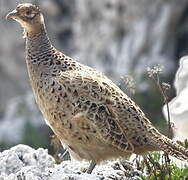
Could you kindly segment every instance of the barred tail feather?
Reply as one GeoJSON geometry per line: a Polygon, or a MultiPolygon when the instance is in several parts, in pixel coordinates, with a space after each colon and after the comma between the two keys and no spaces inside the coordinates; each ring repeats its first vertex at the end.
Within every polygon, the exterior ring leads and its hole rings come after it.
{"type": "Polygon", "coordinates": [[[160,134],[160,137],[158,133],[156,136],[152,136],[154,135],[152,134],[150,141],[152,145],[154,145],[161,150],[167,153],[167,154],[172,156],[183,161],[187,161],[188,163],[188,148],[187,150],[182,146],[178,144],[172,140],[163,135],[160,134]]]}

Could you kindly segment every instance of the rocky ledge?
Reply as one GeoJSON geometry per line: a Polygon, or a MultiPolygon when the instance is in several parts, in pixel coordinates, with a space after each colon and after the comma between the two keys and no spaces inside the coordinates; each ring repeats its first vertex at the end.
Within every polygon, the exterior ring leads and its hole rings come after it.
{"type": "Polygon", "coordinates": [[[97,166],[94,170],[92,174],[88,174],[84,173],[89,164],[85,162],[69,161],[64,161],[60,164],[56,164],[54,158],[50,155],[49,155],[47,150],[42,148],[36,149],[36,150],[26,145],[20,145],[15,146],[10,149],[0,152],[0,180],[70,180],[68,179],[75,180],[110,180],[114,179],[121,180],[136,180],[141,176],[141,172],[137,170],[131,163],[127,162],[110,161],[104,164],[97,166]]]}

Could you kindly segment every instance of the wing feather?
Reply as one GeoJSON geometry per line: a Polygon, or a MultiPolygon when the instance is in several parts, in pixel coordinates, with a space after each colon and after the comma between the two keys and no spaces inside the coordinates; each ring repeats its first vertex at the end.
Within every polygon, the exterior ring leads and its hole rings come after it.
{"type": "Polygon", "coordinates": [[[113,107],[116,103],[112,93],[122,93],[118,90],[120,92],[116,92],[116,88],[114,85],[111,85],[112,82],[100,73],[98,74],[97,78],[90,73],[82,71],[70,71],[68,72],[62,72],[60,76],[55,78],[61,85],[62,83],[66,89],[66,87],[71,89],[70,95],[74,96],[73,92],[77,91],[77,98],[74,97],[72,100],[75,105],[74,112],[75,114],[80,113],[84,114],[87,119],[95,126],[98,133],[101,137],[101,139],[107,143],[112,145],[123,151],[129,152],[133,152],[134,148],[124,132],[118,119],[118,114],[113,111],[113,107]],[[69,77],[68,83],[67,81],[67,77],[69,77]]]}

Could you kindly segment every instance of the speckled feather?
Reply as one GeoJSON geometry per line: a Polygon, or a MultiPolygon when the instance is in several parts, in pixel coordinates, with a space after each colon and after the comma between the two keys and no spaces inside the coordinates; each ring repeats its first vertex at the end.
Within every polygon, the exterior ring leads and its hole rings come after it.
{"type": "MultiPolygon", "coordinates": [[[[64,145],[69,149],[73,157],[80,159],[93,160],[97,162],[111,158],[126,157],[133,153],[141,154],[151,150],[164,150],[173,155],[173,149],[169,152],[169,145],[171,141],[157,131],[151,124],[137,105],[110,80],[106,76],[87,66],[81,64],[53,48],[45,32],[44,33],[27,39],[27,59],[28,69],[34,93],[38,104],[48,124],[59,138],[64,145]],[[40,50],[40,44],[38,43],[37,48],[39,51],[35,52],[35,38],[38,42],[42,42],[41,51],[40,50]]],[[[183,159],[187,159],[187,152],[180,154],[183,159]]],[[[186,150],[175,144],[183,152],[186,150]]]]}
{"type": "Polygon", "coordinates": [[[95,70],[76,61],[55,49],[52,45],[47,35],[44,24],[43,23],[38,32],[27,34],[26,38],[27,66],[32,87],[37,103],[47,123],[58,137],[62,143],[69,151],[72,157],[77,159],[92,160],[96,162],[109,159],[120,158],[125,158],[129,156],[133,153],[140,154],[155,150],[162,150],[173,156],[183,160],[188,160],[188,152],[182,147],[158,132],[152,125],[138,106],[108,78],[95,70]]]}

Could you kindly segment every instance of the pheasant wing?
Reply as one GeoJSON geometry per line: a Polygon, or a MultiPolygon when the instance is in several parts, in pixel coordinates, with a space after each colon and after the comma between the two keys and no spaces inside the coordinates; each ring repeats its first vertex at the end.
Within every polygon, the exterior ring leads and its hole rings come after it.
{"type": "Polygon", "coordinates": [[[71,100],[75,104],[74,113],[75,114],[81,113],[85,115],[85,118],[93,124],[97,131],[103,141],[116,147],[123,151],[130,152],[134,152],[134,147],[128,139],[125,134],[118,119],[118,115],[116,113],[113,109],[113,104],[116,104],[115,100],[112,96],[113,91],[115,91],[113,83],[111,87],[111,81],[101,74],[93,75],[93,73],[81,71],[70,71],[66,72],[62,72],[60,76],[56,78],[56,81],[64,86],[68,91],[70,96],[75,97],[71,100]]]}

